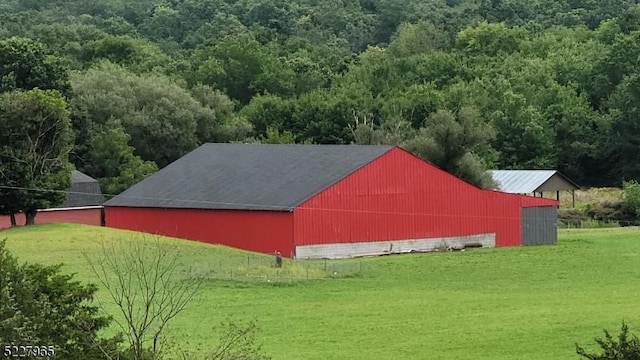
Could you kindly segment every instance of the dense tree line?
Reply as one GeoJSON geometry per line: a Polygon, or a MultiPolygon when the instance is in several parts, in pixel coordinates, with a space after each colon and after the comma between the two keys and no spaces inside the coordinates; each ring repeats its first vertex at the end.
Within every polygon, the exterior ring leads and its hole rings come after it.
{"type": "MultiPolygon", "coordinates": [[[[46,96],[61,96],[74,134],[68,160],[78,169],[98,178],[107,193],[119,192],[204,142],[256,141],[263,142],[398,144],[450,172],[479,185],[489,185],[484,168],[556,168],[582,184],[617,184],[640,176],[639,110],[640,92],[640,5],[631,0],[532,0],[365,0],[292,2],[281,0],[168,0],[164,1],[78,0],[33,1],[0,0],[0,101],[17,101],[16,92],[43,91],[46,96]]],[[[55,186],[49,182],[14,183],[23,186],[55,186]]]]}

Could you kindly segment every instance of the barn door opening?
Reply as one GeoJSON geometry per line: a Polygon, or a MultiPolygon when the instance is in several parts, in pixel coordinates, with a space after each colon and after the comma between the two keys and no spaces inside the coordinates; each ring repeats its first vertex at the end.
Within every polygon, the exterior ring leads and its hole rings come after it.
{"type": "Polygon", "coordinates": [[[522,246],[532,245],[557,244],[557,208],[554,206],[549,206],[547,207],[535,207],[521,208],[521,226],[522,246]]]}

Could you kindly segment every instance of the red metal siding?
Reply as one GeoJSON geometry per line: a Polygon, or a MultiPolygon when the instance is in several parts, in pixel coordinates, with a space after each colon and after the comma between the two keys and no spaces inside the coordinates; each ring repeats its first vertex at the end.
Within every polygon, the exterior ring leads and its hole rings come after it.
{"type": "MultiPolygon", "coordinates": [[[[36,224],[55,223],[73,223],[100,226],[101,224],[101,208],[92,208],[90,209],[75,209],[53,210],[47,210],[39,211],[35,219],[36,224]]],[[[0,229],[10,227],[10,216],[0,216],[0,229]]],[[[18,225],[24,225],[25,221],[24,214],[17,214],[16,218],[18,225]]]]}
{"type": "Polygon", "coordinates": [[[292,214],[288,212],[209,210],[187,209],[138,208],[124,207],[105,207],[106,226],[201,241],[208,243],[225,245],[242,249],[270,254],[277,250],[285,256],[290,256],[293,249],[292,214]]]}
{"type": "Polygon", "coordinates": [[[294,233],[295,245],[302,245],[440,237],[461,236],[488,233],[496,233],[496,246],[511,246],[520,244],[520,206],[554,206],[555,201],[482,190],[461,181],[455,177],[428,164],[399,148],[395,148],[297,207],[294,212],[294,233]]]}

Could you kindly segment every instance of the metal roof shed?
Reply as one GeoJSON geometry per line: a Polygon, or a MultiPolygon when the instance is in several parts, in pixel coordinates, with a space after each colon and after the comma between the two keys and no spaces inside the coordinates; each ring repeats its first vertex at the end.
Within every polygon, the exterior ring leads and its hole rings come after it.
{"type": "Polygon", "coordinates": [[[575,190],[579,189],[578,185],[556,170],[490,170],[489,172],[498,186],[498,190],[509,193],[518,194],[531,194],[534,196],[539,193],[541,198],[544,192],[556,192],[556,199],[560,201],[560,191],[569,191],[572,195],[572,204],[575,208],[575,190]]]}

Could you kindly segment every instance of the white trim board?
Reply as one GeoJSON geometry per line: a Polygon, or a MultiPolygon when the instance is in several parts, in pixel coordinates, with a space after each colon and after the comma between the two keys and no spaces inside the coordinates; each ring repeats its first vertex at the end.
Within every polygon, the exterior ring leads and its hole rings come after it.
{"type": "Polygon", "coordinates": [[[82,206],[80,207],[76,207],[58,208],[40,209],[36,211],[41,212],[50,212],[61,211],[82,210],[97,209],[101,209],[104,207],[102,206],[82,206]]]}

